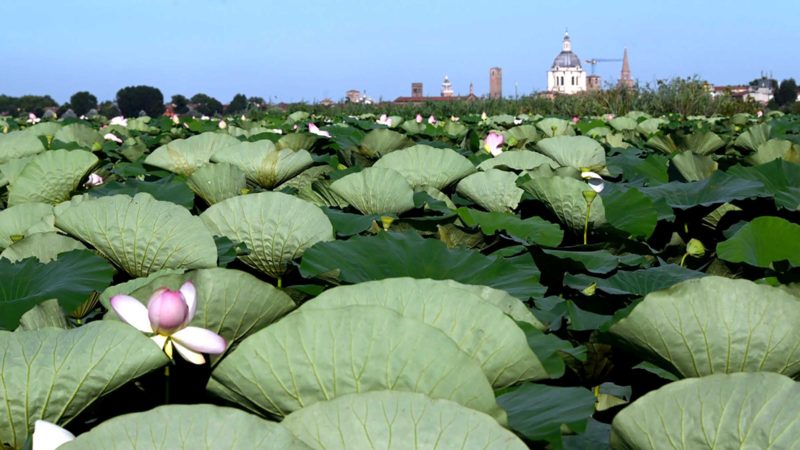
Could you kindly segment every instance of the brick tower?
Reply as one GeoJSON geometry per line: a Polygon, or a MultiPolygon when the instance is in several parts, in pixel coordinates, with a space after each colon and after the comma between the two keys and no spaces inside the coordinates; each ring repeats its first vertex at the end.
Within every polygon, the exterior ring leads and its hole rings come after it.
{"type": "Polygon", "coordinates": [[[628,57],[627,48],[625,48],[624,51],[621,73],[619,84],[621,87],[625,87],[632,88],[634,83],[631,74],[628,57]]]}
{"type": "Polygon", "coordinates": [[[502,98],[502,69],[498,67],[493,67],[489,69],[490,84],[490,88],[489,97],[493,99],[497,99],[502,98]]]}

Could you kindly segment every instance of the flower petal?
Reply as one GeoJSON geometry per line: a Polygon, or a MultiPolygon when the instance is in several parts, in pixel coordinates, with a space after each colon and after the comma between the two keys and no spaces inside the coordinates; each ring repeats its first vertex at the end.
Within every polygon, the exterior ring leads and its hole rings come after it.
{"type": "Polygon", "coordinates": [[[119,318],[125,322],[141,331],[148,333],[153,332],[148,315],[147,309],[143,304],[133,297],[126,295],[116,295],[109,300],[112,308],[119,318]]]}
{"type": "Polygon", "coordinates": [[[192,350],[203,353],[216,354],[223,353],[228,346],[224,338],[209,330],[197,327],[187,327],[171,335],[174,340],[192,350]]]}
{"type": "Polygon", "coordinates": [[[67,442],[71,441],[76,438],[72,433],[61,427],[50,422],[42,420],[35,420],[34,431],[32,439],[32,448],[35,450],[54,450],[67,442]]]}
{"type": "Polygon", "coordinates": [[[188,324],[193,318],[196,312],[196,289],[191,281],[186,281],[179,289],[188,307],[189,311],[187,318],[184,323],[184,325],[188,324]]]}
{"type": "Polygon", "coordinates": [[[161,350],[165,349],[165,345],[168,338],[167,336],[158,334],[153,336],[150,338],[161,350]]]}
{"type": "Polygon", "coordinates": [[[201,365],[205,363],[205,359],[203,355],[199,353],[193,351],[185,347],[177,342],[173,342],[175,348],[184,360],[197,365],[201,365]]]}

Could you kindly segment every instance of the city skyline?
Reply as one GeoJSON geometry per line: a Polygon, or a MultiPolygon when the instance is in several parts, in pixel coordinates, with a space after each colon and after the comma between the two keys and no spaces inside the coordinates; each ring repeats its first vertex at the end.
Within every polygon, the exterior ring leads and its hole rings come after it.
{"type": "MultiPolygon", "coordinates": [[[[272,101],[318,101],[324,98],[342,99],[348,89],[358,89],[379,101],[408,95],[411,81],[423,82],[427,95],[437,92],[444,75],[449,75],[455,94],[466,95],[472,82],[478,96],[489,95],[489,67],[503,68],[503,96],[523,95],[547,89],[547,72],[560,49],[563,33],[568,27],[574,49],[588,73],[587,59],[620,58],[627,47],[633,77],[643,85],[665,78],[696,76],[718,85],[746,83],[766,71],[779,80],[800,76],[800,61],[789,57],[784,48],[800,36],[793,22],[800,16],[800,5],[789,0],[773,2],[770,9],[783,11],[760,20],[748,2],[675,2],[642,6],[632,1],[615,1],[599,6],[576,0],[555,4],[511,1],[494,10],[495,14],[481,14],[481,8],[495,7],[479,1],[466,2],[474,8],[413,1],[389,5],[353,0],[329,4],[321,0],[308,0],[301,9],[275,3],[250,0],[162,1],[148,0],[127,4],[90,0],[77,5],[49,0],[7,7],[6,25],[0,32],[6,63],[0,81],[1,95],[48,94],[62,104],[76,91],[89,90],[101,100],[113,98],[118,88],[142,84],[158,87],[167,99],[176,93],[189,97],[201,91],[226,103],[238,92],[272,101]]],[[[599,63],[595,71],[605,82],[614,83],[619,78],[620,63],[599,63]]]]}

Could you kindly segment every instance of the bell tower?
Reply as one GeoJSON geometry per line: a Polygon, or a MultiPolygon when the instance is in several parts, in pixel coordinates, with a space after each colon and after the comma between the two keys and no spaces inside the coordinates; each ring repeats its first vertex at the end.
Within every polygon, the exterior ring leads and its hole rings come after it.
{"type": "Polygon", "coordinates": [[[499,67],[493,67],[489,69],[490,85],[489,97],[493,99],[497,99],[502,98],[502,69],[499,67]]]}

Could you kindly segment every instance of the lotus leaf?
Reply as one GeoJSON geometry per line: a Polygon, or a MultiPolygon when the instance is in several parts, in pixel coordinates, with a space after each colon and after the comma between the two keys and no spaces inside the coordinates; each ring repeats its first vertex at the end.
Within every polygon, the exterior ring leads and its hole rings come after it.
{"type": "Polygon", "coordinates": [[[699,131],[688,135],[683,140],[682,147],[697,155],[709,155],[713,153],[717,150],[725,146],[725,142],[715,133],[708,131],[699,131]]]}
{"type": "Polygon", "coordinates": [[[46,151],[44,145],[36,135],[28,130],[23,131],[13,131],[7,134],[0,133],[0,164],[19,158],[36,154],[46,151]]]}
{"type": "Polygon", "coordinates": [[[771,126],[767,123],[762,123],[751,126],[734,141],[734,146],[745,148],[755,152],[759,146],[765,143],[770,139],[771,131],[771,126]]]}
{"type": "Polygon", "coordinates": [[[330,221],[320,209],[313,204],[292,196],[278,192],[263,192],[230,198],[208,208],[201,216],[204,223],[214,234],[224,236],[233,241],[245,243],[251,253],[238,257],[244,263],[261,271],[276,279],[280,279],[292,261],[302,255],[306,249],[319,242],[333,240],[334,234],[330,221]]]}
{"type": "Polygon", "coordinates": [[[491,449],[496,450],[523,450],[529,448],[512,433],[502,427],[489,416],[448,400],[434,399],[418,393],[391,391],[377,391],[364,393],[345,395],[329,401],[319,402],[293,413],[281,423],[312,448],[330,450],[343,450],[367,448],[399,448],[455,450],[491,449]]]}
{"type": "Polygon", "coordinates": [[[542,153],[554,160],[562,166],[568,166],[580,170],[588,167],[596,171],[606,167],[605,151],[602,146],[596,141],[586,136],[559,136],[540,140],[537,144],[537,149],[542,153]]]}
{"type": "Polygon", "coordinates": [[[743,262],[753,266],[766,268],[771,267],[773,263],[786,260],[794,267],[800,266],[800,225],[779,217],[763,216],[757,218],[746,224],[727,240],[720,242],[717,246],[717,251],[720,259],[737,263],[743,262]]]}
{"type": "Polygon", "coordinates": [[[452,150],[436,148],[425,145],[416,145],[411,147],[396,151],[382,157],[372,166],[392,169],[403,175],[413,188],[429,186],[440,190],[475,171],[473,164],[466,158],[452,150]]]}
{"type": "Polygon", "coordinates": [[[800,332],[795,325],[800,319],[800,300],[778,288],[756,284],[750,281],[709,276],[679,283],[666,290],[650,293],[628,315],[611,326],[610,332],[641,354],[648,360],[684,377],[695,377],[719,373],[762,371],[777,372],[793,377],[800,374],[800,350],[796,344],[800,339],[800,332]]]}
{"type": "Polygon", "coordinates": [[[405,317],[421,321],[442,331],[456,343],[465,352],[479,362],[486,376],[495,388],[505,387],[520,381],[545,379],[550,377],[528,345],[525,334],[500,308],[465,289],[452,289],[451,283],[429,279],[395,278],[361,283],[350,286],[342,286],[327,290],[312,300],[305,303],[295,314],[302,314],[309,309],[326,309],[354,305],[381,306],[396,311],[405,317]]]}
{"type": "Polygon", "coordinates": [[[540,166],[545,165],[553,169],[560,167],[558,163],[543,154],[527,150],[520,150],[518,151],[508,151],[504,152],[498,156],[484,161],[478,165],[478,169],[486,171],[499,166],[504,166],[516,171],[532,170],[540,166]]]}
{"type": "Polygon", "coordinates": [[[672,165],[677,168],[681,174],[687,181],[691,182],[703,180],[708,178],[718,169],[718,163],[709,156],[698,155],[690,151],[685,151],[674,156],[671,160],[672,165]]]}
{"type": "Polygon", "coordinates": [[[155,200],[150,194],[140,193],[133,197],[119,195],[90,199],[76,198],[56,211],[56,226],[81,240],[90,244],[102,254],[132,276],[139,277],[167,268],[179,268],[186,269],[216,267],[217,252],[213,237],[197,216],[192,215],[184,208],[173,203],[155,200]]]}
{"type": "Polygon", "coordinates": [[[30,228],[40,223],[48,217],[52,217],[54,208],[50,205],[42,203],[24,203],[4,210],[0,210],[0,248],[5,248],[9,246],[13,243],[22,239],[27,235],[30,228]]]}
{"type": "Polygon", "coordinates": [[[0,404],[6,405],[0,411],[0,442],[9,443],[12,448],[21,448],[35,421],[39,419],[62,425],[66,424],[104,395],[130,381],[169,362],[162,351],[138,330],[126,324],[103,322],[93,322],[79,328],[68,330],[49,328],[32,331],[8,332],[0,331],[0,352],[3,356],[0,381],[0,404]]]}
{"type": "Polygon", "coordinates": [[[800,388],[796,382],[779,374],[762,372],[752,373],[721,374],[673,382],[640,398],[617,415],[612,423],[611,448],[623,450],[636,450],[658,448],[667,443],[671,448],[698,449],[792,449],[800,447],[800,412],[796,401],[800,393],[800,388]]]}
{"type": "Polygon", "coordinates": [[[523,192],[515,183],[518,177],[515,173],[494,169],[490,169],[483,172],[475,173],[461,180],[457,186],[457,191],[469,198],[488,211],[497,212],[509,212],[517,208],[523,192]]]}
{"type": "Polygon", "coordinates": [[[412,146],[414,142],[402,134],[388,129],[375,129],[366,134],[359,148],[360,153],[365,156],[373,158],[378,158],[393,151],[412,146]]]}
{"type": "MultiPolygon", "coordinates": [[[[586,183],[569,177],[554,176],[552,177],[537,177],[524,181],[520,186],[538,200],[542,202],[570,229],[576,233],[583,232],[588,208],[587,202],[582,192],[592,191],[586,183]]],[[[593,200],[589,216],[589,222],[593,229],[606,223],[604,207],[601,194],[593,200]]]]}
{"type": "Polygon", "coordinates": [[[685,268],[674,264],[666,264],[661,266],[631,271],[619,271],[607,278],[599,278],[581,274],[567,274],[564,279],[564,284],[577,290],[584,291],[591,286],[595,289],[614,295],[630,295],[643,296],[651,292],[667,289],[677,283],[695,278],[703,277],[705,273],[685,268]]]}
{"type": "Polygon", "coordinates": [[[647,137],[651,136],[658,132],[661,125],[668,123],[667,119],[659,118],[651,118],[643,121],[638,124],[636,129],[640,133],[647,137]]]}
{"type": "Polygon", "coordinates": [[[209,163],[211,156],[218,150],[228,146],[239,144],[239,140],[227,134],[206,132],[186,139],[177,139],[159,147],[146,157],[145,163],[154,166],[185,176],[189,176],[200,167],[209,163]]]}
{"type": "Polygon", "coordinates": [[[85,176],[99,161],[97,157],[90,152],[79,150],[55,150],[45,152],[37,155],[29,162],[10,185],[8,189],[9,193],[8,202],[10,206],[26,203],[36,202],[56,204],[69,199],[71,194],[78,186],[85,176]]]}
{"type": "Polygon", "coordinates": [[[101,134],[94,129],[82,124],[74,123],[62,127],[54,134],[53,141],[59,141],[65,143],[73,143],[82,148],[91,149],[96,145],[102,145],[104,140],[101,134]]]}
{"type": "Polygon", "coordinates": [[[310,150],[318,139],[318,137],[314,135],[306,133],[291,133],[281,137],[276,144],[278,150],[290,149],[293,150],[310,150]]]}
{"type": "Polygon", "coordinates": [[[59,448],[65,450],[82,450],[93,449],[102,450],[151,449],[182,449],[205,450],[251,448],[266,448],[278,450],[301,450],[310,449],[281,424],[270,422],[237,409],[204,404],[191,405],[163,405],[148,411],[118,416],[106,421],[59,448]]]}
{"type": "Polygon", "coordinates": [[[249,179],[265,188],[270,188],[292,177],[314,163],[311,156],[306,150],[300,150],[284,149],[279,151],[271,141],[262,140],[254,142],[242,142],[217,150],[211,157],[212,161],[232,164],[242,170],[249,179]]]}
{"type": "Polygon", "coordinates": [[[618,131],[632,131],[637,129],[638,124],[636,120],[629,117],[616,117],[609,121],[609,125],[618,131]]]}
{"type": "Polygon", "coordinates": [[[505,413],[496,405],[493,392],[478,363],[458,348],[455,342],[438,329],[379,306],[349,306],[330,309],[310,309],[294,314],[248,337],[215,368],[208,388],[211,392],[261,413],[283,416],[321,401],[333,399],[346,394],[374,391],[391,390],[422,393],[434,398],[448,399],[490,415],[505,423],[505,413]]]}
{"type": "Polygon", "coordinates": [[[523,148],[530,143],[534,143],[539,140],[539,135],[534,125],[520,125],[503,132],[506,142],[514,142],[514,147],[523,148]]]}
{"type": "Polygon", "coordinates": [[[570,121],[557,118],[545,118],[536,123],[537,128],[541,130],[547,137],[552,137],[565,135],[572,136],[574,135],[574,130],[570,121]]]}
{"type": "Polygon", "coordinates": [[[412,187],[403,175],[395,170],[381,167],[372,167],[344,176],[331,184],[331,189],[363,214],[367,215],[378,214],[401,214],[414,208],[413,193],[412,187]]]}
{"type": "Polygon", "coordinates": [[[800,163],[800,146],[787,140],[779,139],[771,139],[759,145],[755,153],[747,157],[746,160],[754,165],[758,165],[767,163],[777,159],[782,159],[789,162],[796,163],[800,163]]]}
{"type": "Polygon", "coordinates": [[[73,250],[82,250],[87,249],[83,244],[76,240],[55,232],[45,232],[30,235],[6,248],[0,255],[1,257],[13,262],[19,261],[27,258],[34,257],[41,262],[46,263],[56,259],[57,255],[61,253],[73,250]]]}
{"type": "Polygon", "coordinates": [[[241,194],[242,190],[246,188],[246,175],[241,169],[234,165],[225,163],[208,164],[199,168],[193,172],[187,181],[190,188],[201,197],[210,205],[212,205],[241,194]]]}

